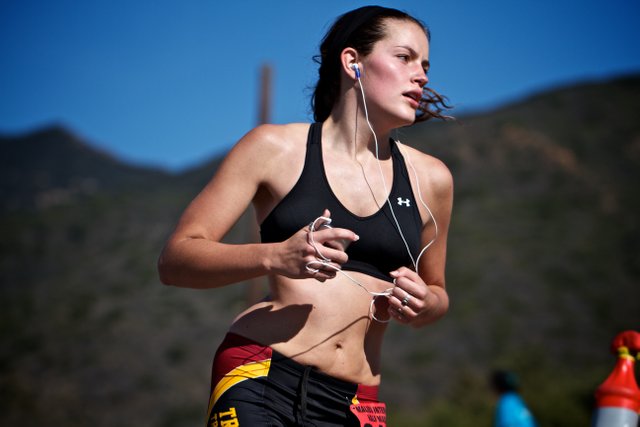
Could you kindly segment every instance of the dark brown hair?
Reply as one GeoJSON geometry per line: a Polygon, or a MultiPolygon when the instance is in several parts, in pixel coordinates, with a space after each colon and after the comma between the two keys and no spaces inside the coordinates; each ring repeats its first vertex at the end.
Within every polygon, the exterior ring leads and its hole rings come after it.
{"type": "MultiPolygon", "coordinates": [[[[430,40],[430,31],[423,22],[400,10],[376,6],[365,6],[343,14],[336,20],[321,42],[319,55],[315,56],[314,60],[319,64],[318,79],[312,99],[312,105],[315,121],[322,122],[328,118],[338,98],[340,91],[340,55],[344,48],[353,47],[360,55],[367,56],[373,50],[374,44],[386,36],[386,20],[393,19],[408,21],[416,24],[423,29],[428,40],[430,40]]],[[[432,118],[447,119],[450,117],[440,113],[452,107],[446,104],[446,99],[435,91],[425,86],[419,108],[416,114],[416,122],[428,120],[432,118]]]]}

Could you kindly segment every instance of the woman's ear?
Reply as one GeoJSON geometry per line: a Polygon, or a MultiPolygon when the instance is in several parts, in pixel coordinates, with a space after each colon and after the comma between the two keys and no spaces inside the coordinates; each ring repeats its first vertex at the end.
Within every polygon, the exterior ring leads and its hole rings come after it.
{"type": "Polygon", "coordinates": [[[346,75],[347,75],[354,80],[357,80],[360,76],[361,71],[361,67],[358,61],[359,54],[354,48],[348,47],[342,51],[340,59],[341,59],[342,68],[346,75]]]}

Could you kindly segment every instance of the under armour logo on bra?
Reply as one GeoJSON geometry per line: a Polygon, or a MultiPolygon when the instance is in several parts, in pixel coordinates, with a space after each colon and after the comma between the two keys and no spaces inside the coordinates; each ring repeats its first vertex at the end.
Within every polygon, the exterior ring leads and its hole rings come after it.
{"type": "Polygon", "coordinates": [[[403,198],[402,197],[398,197],[397,199],[397,203],[400,207],[401,206],[405,205],[403,206],[409,207],[410,205],[410,200],[407,198],[403,200],[403,198]]]}

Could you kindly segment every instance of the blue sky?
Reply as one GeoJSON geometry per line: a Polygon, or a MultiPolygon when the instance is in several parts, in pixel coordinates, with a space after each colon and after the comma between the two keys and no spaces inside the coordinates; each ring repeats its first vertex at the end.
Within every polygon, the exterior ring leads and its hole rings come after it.
{"type": "MultiPolygon", "coordinates": [[[[309,96],[317,73],[312,58],[323,35],[337,15],[370,2],[350,0],[302,1],[132,0],[0,0],[0,132],[13,134],[54,123],[63,124],[83,138],[127,161],[178,170],[198,164],[226,150],[256,123],[258,79],[261,65],[268,62],[273,68],[272,122],[310,121],[309,96]]],[[[425,21],[432,31],[430,84],[462,111],[492,108],[542,90],[579,81],[605,78],[640,71],[640,2],[636,0],[488,0],[396,0],[375,3],[402,9],[425,21]]]]}

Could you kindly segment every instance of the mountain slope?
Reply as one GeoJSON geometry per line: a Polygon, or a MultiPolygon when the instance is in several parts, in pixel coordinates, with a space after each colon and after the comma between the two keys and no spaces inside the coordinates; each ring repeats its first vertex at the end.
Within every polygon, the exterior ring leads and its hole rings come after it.
{"type": "Polygon", "coordinates": [[[111,193],[125,190],[130,187],[149,186],[153,181],[161,185],[167,182],[168,174],[158,170],[127,165],[108,154],[96,149],[63,127],[55,125],[21,136],[0,136],[0,151],[3,155],[0,159],[0,195],[3,210],[17,210],[25,208],[42,208],[72,201],[77,198],[105,192],[111,193]]]}

